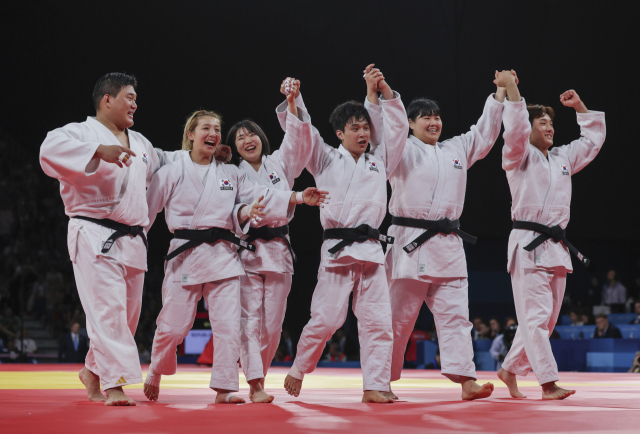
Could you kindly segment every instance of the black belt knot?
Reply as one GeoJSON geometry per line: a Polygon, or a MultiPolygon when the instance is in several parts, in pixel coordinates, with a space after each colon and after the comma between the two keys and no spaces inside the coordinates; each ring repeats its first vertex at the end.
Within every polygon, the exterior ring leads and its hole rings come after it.
{"type": "Polygon", "coordinates": [[[270,241],[276,238],[283,239],[287,245],[294,262],[298,261],[289,241],[286,236],[289,234],[289,227],[290,226],[286,225],[278,227],[272,228],[265,226],[257,228],[249,228],[249,237],[245,240],[247,243],[251,243],[257,239],[262,239],[266,241],[270,241]]]}
{"type": "Polygon", "coordinates": [[[340,239],[341,241],[329,250],[329,253],[333,255],[345,247],[357,242],[362,242],[371,239],[388,244],[393,244],[394,240],[394,237],[384,235],[378,230],[366,224],[362,224],[355,228],[334,228],[324,230],[323,239],[340,239]]]}
{"type": "Polygon", "coordinates": [[[415,250],[438,233],[442,233],[448,235],[455,232],[463,241],[473,244],[477,243],[477,238],[460,230],[460,224],[459,219],[453,220],[446,218],[439,220],[426,220],[403,217],[392,216],[392,225],[394,225],[424,229],[426,231],[402,248],[406,253],[410,253],[415,250]]]}
{"type": "Polygon", "coordinates": [[[115,231],[105,242],[101,250],[101,253],[108,253],[116,240],[126,235],[130,235],[133,237],[140,236],[148,250],[148,242],[144,232],[144,228],[141,226],[130,226],[108,219],[97,219],[78,215],[71,218],[74,218],[89,221],[115,231]]]}
{"type": "Polygon", "coordinates": [[[194,248],[204,243],[214,243],[221,240],[230,242],[240,247],[251,251],[255,251],[255,245],[251,244],[246,241],[239,238],[229,230],[227,229],[213,227],[205,230],[179,229],[174,231],[174,238],[189,240],[180,246],[163,258],[168,261],[172,259],[181,253],[189,249],[194,248]]]}
{"type": "Polygon", "coordinates": [[[524,247],[524,250],[531,251],[546,241],[551,238],[556,242],[562,241],[567,248],[587,267],[590,265],[590,260],[580,253],[566,238],[566,231],[558,225],[550,227],[538,223],[525,221],[513,221],[513,229],[519,229],[528,230],[541,233],[530,243],[524,247]]]}

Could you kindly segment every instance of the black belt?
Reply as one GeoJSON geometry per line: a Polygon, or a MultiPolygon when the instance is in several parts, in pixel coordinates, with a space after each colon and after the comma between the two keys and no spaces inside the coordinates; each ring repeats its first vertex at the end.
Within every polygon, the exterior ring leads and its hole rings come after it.
{"type": "Polygon", "coordinates": [[[234,235],[230,230],[213,227],[205,230],[200,230],[180,229],[174,231],[174,238],[189,240],[189,241],[180,246],[163,258],[168,261],[172,259],[181,253],[187,250],[198,246],[204,243],[214,243],[220,240],[228,241],[248,250],[255,251],[255,245],[250,244],[234,235]]]}
{"type": "Polygon", "coordinates": [[[324,230],[324,239],[339,239],[343,240],[329,250],[329,253],[334,254],[354,242],[360,242],[372,239],[389,244],[393,244],[395,238],[381,234],[379,230],[373,228],[366,224],[362,224],[355,228],[337,228],[324,230]]]}
{"type": "Polygon", "coordinates": [[[276,238],[280,238],[284,240],[291,254],[293,261],[296,262],[296,257],[294,252],[289,241],[286,236],[289,234],[289,226],[287,225],[278,227],[272,228],[266,226],[257,228],[250,228],[248,234],[249,232],[249,237],[245,240],[247,243],[251,243],[257,239],[262,239],[266,241],[270,241],[276,238]]]}
{"type": "Polygon", "coordinates": [[[115,231],[107,240],[103,245],[101,253],[107,253],[117,239],[129,234],[133,237],[140,236],[148,250],[148,244],[147,239],[144,233],[144,228],[141,226],[131,226],[107,219],[97,219],[78,215],[71,218],[73,218],[85,220],[97,224],[115,231]]]}
{"type": "Polygon", "coordinates": [[[513,221],[513,229],[520,229],[529,230],[541,233],[529,244],[523,248],[527,251],[531,251],[550,238],[557,242],[562,241],[567,248],[586,266],[589,266],[590,260],[580,253],[566,238],[566,231],[557,225],[552,227],[550,227],[537,223],[525,221],[513,221]]]}
{"type": "Polygon", "coordinates": [[[438,233],[449,234],[453,232],[457,234],[463,241],[473,244],[477,243],[477,238],[460,230],[460,224],[458,219],[452,220],[446,218],[435,221],[392,216],[392,224],[402,226],[425,229],[426,231],[415,239],[410,243],[403,247],[403,250],[409,254],[438,233]]]}

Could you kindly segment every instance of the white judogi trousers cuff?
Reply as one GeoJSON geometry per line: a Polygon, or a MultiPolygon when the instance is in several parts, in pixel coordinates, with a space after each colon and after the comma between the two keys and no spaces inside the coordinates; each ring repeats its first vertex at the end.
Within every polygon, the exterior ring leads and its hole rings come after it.
{"type": "Polygon", "coordinates": [[[209,314],[213,335],[213,360],[210,387],[217,391],[218,389],[234,391],[239,391],[238,361],[240,354],[240,278],[235,277],[202,284],[183,286],[181,282],[174,282],[172,274],[167,274],[163,283],[163,307],[157,319],[157,326],[153,342],[150,370],[161,375],[175,375],[177,364],[176,347],[182,342],[193,325],[199,299],[204,296],[209,307],[209,314]]]}
{"type": "Polygon", "coordinates": [[[95,252],[86,236],[80,231],[77,242],[77,252],[73,266],[78,293],[87,319],[87,330],[90,341],[90,347],[85,360],[85,367],[99,377],[104,390],[143,382],[137,346],[134,337],[140,314],[145,270],[128,267],[108,257],[96,256],[95,252]]]}
{"type": "Polygon", "coordinates": [[[364,390],[389,391],[392,344],[391,312],[388,289],[384,266],[379,264],[368,262],[335,267],[319,267],[318,282],[313,295],[311,307],[311,319],[304,328],[298,344],[295,364],[300,371],[305,374],[313,372],[321,356],[326,343],[338,328],[345,324],[350,294],[353,290],[353,311],[357,318],[360,347],[360,358],[363,375],[364,390]]]}
{"type": "Polygon", "coordinates": [[[394,336],[391,381],[400,380],[407,345],[423,302],[425,302],[433,315],[438,337],[441,361],[441,373],[455,383],[461,383],[461,376],[476,379],[471,333],[472,325],[469,321],[468,296],[468,282],[466,278],[459,279],[429,278],[429,280],[397,279],[392,281],[390,286],[393,332],[394,336]]]}
{"type": "Polygon", "coordinates": [[[559,380],[557,365],[550,346],[549,338],[556,324],[561,307],[566,285],[566,271],[565,267],[549,269],[522,269],[518,251],[516,253],[511,268],[512,286],[517,317],[519,325],[511,348],[501,367],[512,374],[525,376],[532,368],[540,385],[559,380]]]}
{"type": "Polygon", "coordinates": [[[284,273],[269,273],[259,274],[250,272],[245,276],[241,276],[241,365],[247,381],[260,378],[264,378],[279,346],[287,304],[287,298],[291,288],[292,275],[284,273]]]}

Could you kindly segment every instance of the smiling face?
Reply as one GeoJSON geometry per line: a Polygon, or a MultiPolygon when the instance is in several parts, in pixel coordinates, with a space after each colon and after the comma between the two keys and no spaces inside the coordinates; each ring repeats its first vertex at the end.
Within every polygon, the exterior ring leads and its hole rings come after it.
{"type": "Polygon", "coordinates": [[[532,123],[532,129],[529,142],[539,149],[545,151],[553,145],[553,140],[554,132],[553,121],[549,115],[545,114],[544,116],[534,119],[532,123]]]}
{"type": "Polygon", "coordinates": [[[220,122],[217,118],[210,116],[204,116],[198,119],[198,123],[193,131],[188,131],[187,134],[188,139],[192,142],[192,152],[197,155],[209,157],[213,156],[216,146],[220,143],[221,137],[221,129],[220,122]]]}
{"type": "Polygon", "coordinates": [[[369,143],[370,135],[370,127],[369,123],[366,119],[356,120],[355,118],[351,118],[346,124],[343,131],[339,130],[336,131],[336,135],[342,142],[343,147],[355,157],[361,156],[366,150],[369,143]]]}
{"type": "Polygon", "coordinates": [[[432,114],[418,117],[414,120],[409,118],[409,126],[413,133],[413,135],[424,143],[434,145],[438,142],[442,129],[442,122],[439,115],[432,114]]]}
{"type": "Polygon", "coordinates": [[[123,129],[132,127],[134,124],[133,118],[134,114],[137,109],[137,105],[136,101],[137,95],[132,85],[129,85],[121,88],[117,95],[105,95],[103,101],[100,106],[99,110],[105,113],[109,120],[118,127],[123,129]]]}
{"type": "Polygon", "coordinates": [[[261,161],[262,151],[262,142],[259,136],[250,130],[241,127],[237,131],[235,139],[235,145],[240,157],[250,163],[257,163],[261,161]]]}

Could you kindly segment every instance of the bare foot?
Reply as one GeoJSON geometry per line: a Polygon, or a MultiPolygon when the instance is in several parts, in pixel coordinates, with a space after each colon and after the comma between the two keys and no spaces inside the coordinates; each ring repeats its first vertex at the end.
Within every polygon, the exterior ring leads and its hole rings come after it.
{"type": "Polygon", "coordinates": [[[250,400],[254,403],[270,403],[274,400],[274,396],[270,395],[264,391],[262,384],[264,382],[264,378],[260,379],[255,379],[249,381],[250,388],[249,395],[250,400]]]}
{"type": "Polygon", "coordinates": [[[230,404],[234,404],[245,403],[246,401],[242,398],[233,395],[231,391],[218,389],[217,394],[215,401],[216,404],[223,404],[225,403],[230,404]]]}
{"type": "Polygon", "coordinates": [[[384,395],[383,392],[370,390],[365,390],[363,395],[362,402],[365,403],[393,403],[394,399],[384,395]]]}
{"type": "Polygon", "coordinates": [[[497,373],[497,375],[507,386],[509,390],[511,397],[516,398],[526,398],[526,396],[521,393],[518,389],[516,375],[509,372],[501,368],[497,373]]]}
{"type": "Polygon", "coordinates": [[[542,399],[549,400],[562,400],[574,394],[575,394],[575,390],[568,390],[558,387],[555,382],[550,382],[542,385],[542,399]]]}
{"type": "Polygon", "coordinates": [[[157,401],[159,394],[159,386],[161,378],[161,374],[156,374],[150,369],[147,374],[144,385],[144,393],[147,398],[151,401],[157,401]]]}
{"type": "Polygon", "coordinates": [[[302,384],[302,380],[297,379],[290,375],[287,375],[286,379],[285,377],[284,387],[289,395],[291,395],[295,397],[299,396],[302,384]]]}
{"type": "Polygon", "coordinates": [[[106,400],[105,396],[101,393],[100,388],[100,381],[98,376],[89,370],[85,366],[78,374],[80,380],[86,388],[87,394],[89,401],[94,402],[105,402],[106,400]]]}
{"type": "Polygon", "coordinates": [[[136,402],[130,398],[126,395],[121,387],[116,387],[114,388],[108,389],[105,391],[107,399],[105,403],[106,406],[136,406],[136,402]]]}
{"type": "Polygon", "coordinates": [[[399,398],[390,390],[389,392],[384,391],[380,391],[380,395],[381,393],[384,397],[389,398],[395,401],[396,400],[399,398]]]}
{"type": "Polygon", "coordinates": [[[491,383],[486,383],[482,385],[477,384],[474,378],[464,377],[462,378],[466,378],[462,381],[462,393],[461,395],[463,400],[472,400],[485,398],[490,397],[494,389],[494,385],[491,383]]]}

